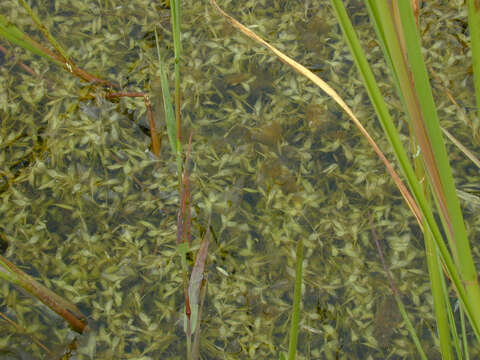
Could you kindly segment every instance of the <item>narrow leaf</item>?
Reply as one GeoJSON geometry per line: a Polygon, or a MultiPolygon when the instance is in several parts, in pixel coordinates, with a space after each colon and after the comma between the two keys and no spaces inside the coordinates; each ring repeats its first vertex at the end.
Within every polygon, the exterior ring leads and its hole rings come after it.
{"type": "Polygon", "coordinates": [[[196,324],[198,317],[198,310],[200,303],[200,293],[202,282],[204,278],[205,264],[208,252],[209,238],[209,224],[207,228],[207,231],[204,236],[203,240],[197,253],[196,261],[192,271],[188,291],[190,301],[190,305],[192,310],[191,317],[192,324],[191,326],[193,330],[196,328],[196,324]]]}

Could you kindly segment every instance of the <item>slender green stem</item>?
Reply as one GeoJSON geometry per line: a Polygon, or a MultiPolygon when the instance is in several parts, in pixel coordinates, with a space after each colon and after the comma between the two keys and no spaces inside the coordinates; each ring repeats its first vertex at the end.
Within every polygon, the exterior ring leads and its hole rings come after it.
{"type": "Polygon", "coordinates": [[[466,328],[465,318],[464,313],[461,307],[460,306],[459,312],[460,310],[460,316],[462,335],[462,344],[463,352],[465,355],[465,360],[470,360],[470,357],[468,349],[467,333],[466,328]]]}
{"type": "Polygon", "coordinates": [[[430,279],[432,286],[432,292],[434,304],[434,309],[440,343],[441,352],[443,360],[454,359],[452,351],[450,333],[449,318],[448,320],[446,301],[448,301],[448,291],[446,297],[444,289],[440,263],[438,253],[435,249],[435,245],[431,233],[427,231],[424,234],[426,256],[430,279]]]}
{"type": "Polygon", "coordinates": [[[478,0],[467,0],[468,8],[468,21],[470,36],[470,41],[472,53],[473,70],[475,91],[476,101],[476,105],[478,109],[478,113],[477,117],[480,118],[480,4],[478,0]]]}
{"type": "Polygon", "coordinates": [[[181,56],[182,52],[181,39],[181,4],[180,0],[171,0],[171,16],[173,37],[174,49],[174,54],[175,92],[175,112],[176,134],[176,158],[179,177],[179,184],[181,183],[182,163],[182,159],[181,154],[182,154],[181,131],[181,97],[180,74],[181,56]]]}
{"type": "Polygon", "coordinates": [[[58,57],[53,53],[32,39],[12,23],[6,19],[3,15],[0,14],[0,35],[15,44],[22,47],[31,52],[55,62],[58,65],[62,65],[62,63],[58,57]]]}
{"type": "Polygon", "coordinates": [[[19,0],[39,29],[44,35],[52,45],[58,53],[61,56],[65,66],[71,73],[74,65],[68,56],[67,52],[63,48],[50,33],[46,27],[25,0],[19,0]]]}
{"type": "Polygon", "coordinates": [[[181,0],[171,0],[171,15],[173,32],[173,36],[175,63],[175,112],[177,128],[177,140],[180,145],[181,143],[181,97],[180,74],[181,58],[182,54],[181,37],[181,0]]]}

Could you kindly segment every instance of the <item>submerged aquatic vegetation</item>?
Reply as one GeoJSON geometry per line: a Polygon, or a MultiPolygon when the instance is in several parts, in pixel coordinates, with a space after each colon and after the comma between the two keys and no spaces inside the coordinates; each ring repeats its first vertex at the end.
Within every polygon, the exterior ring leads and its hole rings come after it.
{"type": "MultiPolygon", "coordinates": [[[[461,317],[463,322],[463,310],[467,315],[473,331],[479,338],[479,315],[475,305],[478,301],[479,288],[461,211],[459,206],[453,179],[447,158],[427,73],[423,61],[423,56],[416,26],[418,26],[418,8],[414,8],[417,18],[414,19],[409,3],[405,2],[399,4],[367,3],[370,15],[375,22],[375,29],[380,39],[386,60],[392,70],[409,118],[409,125],[421,150],[422,166],[418,161],[415,174],[400,139],[400,135],[391,119],[384,101],[342,2],[332,1],[338,19],[381,123],[404,173],[408,181],[409,188],[416,198],[413,198],[391,165],[372,138],[349,107],[333,88],[306,68],[261,38],[224,11],[216,4],[215,0],[210,0],[213,7],[235,27],[250,38],[263,45],[281,60],[320,88],[337,102],[368,141],[384,164],[418,222],[424,235],[429,273],[434,295],[435,312],[439,333],[442,356],[451,356],[452,347],[449,338],[449,330],[453,332],[457,354],[461,351],[455,323],[439,262],[440,257],[448,277],[452,282],[461,302],[461,317]],[[420,185],[419,181],[430,184],[450,247],[445,246],[446,241],[441,235],[429,203],[425,197],[425,185],[420,185]],[[448,306],[449,324],[446,324],[445,301],[448,306]],[[424,120],[422,113],[429,115],[432,119],[424,120]],[[405,53],[408,48],[408,61],[405,53]],[[437,250],[434,255],[434,246],[437,250]]],[[[477,13],[472,1],[468,7],[472,42],[478,41],[477,13]]],[[[424,359],[424,354],[399,297],[397,289],[395,297],[404,319],[424,359]]],[[[462,331],[464,339],[465,352],[470,352],[467,347],[465,327],[462,331]]],[[[480,55],[474,51],[473,59],[474,65],[480,55]]]]}
{"type": "MultiPolygon", "coordinates": [[[[396,324],[388,347],[378,343],[373,335],[381,325],[375,310],[390,291],[369,236],[369,213],[375,218],[379,238],[387,240],[386,254],[418,328],[426,329],[434,323],[428,305],[431,300],[416,227],[389,179],[365,142],[328,99],[318,99],[318,90],[274,61],[265,50],[252,51],[252,42],[231,31],[204,2],[191,2],[183,7],[183,133],[194,132],[191,171],[192,233],[203,234],[204,215],[209,214],[216,237],[209,246],[207,303],[202,316],[201,356],[211,358],[272,358],[288,347],[288,314],[291,308],[295,261],[293,239],[304,238],[304,310],[300,320],[299,355],[313,358],[411,356],[416,353],[403,324],[396,324]],[[325,110],[323,119],[310,118],[309,108],[314,100],[325,110]],[[254,85],[265,68],[270,76],[254,85]]],[[[48,285],[78,304],[89,315],[91,332],[79,340],[78,358],[183,358],[185,346],[183,327],[183,274],[176,261],[177,212],[179,204],[177,168],[166,145],[156,160],[149,151],[150,140],[136,124],[146,124],[142,100],[81,100],[91,88],[56,70],[47,61],[29,56],[20,50],[12,50],[47,80],[29,77],[13,66],[13,59],[0,68],[1,153],[2,185],[16,178],[0,195],[0,209],[6,220],[0,224],[9,244],[6,254],[20,264],[30,264],[48,285]]],[[[154,24],[161,24],[158,37],[162,47],[173,49],[164,14],[149,1],[99,4],[57,1],[53,7],[37,7],[41,17],[54,24],[54,34],[80,66],[139,91],[154,86],[156,69],[154,24]]],[[[374,135],[379,133],[348,54],[328,6],[307,1],[270,1],[257,1],[254,8],[228,9],[245,22],[254,23],[297,59],[323,70],[321,74],[338,84],[356,112],[369,119],[366,126],[374,135]],[[328,32],[322,49],[309,49],[306,41],[293,35],[303,28],[328,32]],[[325,19],[326,27],[318,30],[317,18],[325,19]]],[[[33,311],[32,301],[2,284],[0,302],[26,326],[49,344],[64,344],[71,334],[53,318],[46,318],[33,311]]],[[[456,29],[466,20],[452,3],[439,5],[446,18],[442,26],[427,16],[425,21],[459,48],[464,35],[452,35],[444,29],[456,29]]],[[[463,190],[475,195],[478,173],[451,147],[450,151],[458,162],[458,180],[463,190]]],[[[455,108],[444,103],[447,128],[460,128],[463,143],[478,133],[470,110],[463,117],[464,128],[453,115],[455,108]]],[[[469,82],[466,68],[457,56],[442,72],[442,82],[469,82]]],[[[4,1],[1,10],[32,35],[36,33],[16,3],[4,1]]],[[[25,341],[2,324],[2,345],[17,347],[25,341]]],[[[471,105],[467,87],[452,89],[454,98],[471,105]]],[[[468,212],[472,237],[479,231],[479,220],[473,209],[468,212]]],[[[439,45],[428,48],[431,57],[447,57],[439,45]]],[[[27,352],[42,354],[33,344],[25,346],[27,352]]],[[[372,45],[370,57],[380,56],[379,47],[372,45]]],[[[431,332],[424,330],[425,341],[433,342],[431,332]]],[[[359,23],[366,12],[357,6],[359,23]]],[[[429,5],[422,11],[433,14],[435,7],[429,5]]],[[[159,93],[154,93],[151,102],[158,105],[159,93]]],[[[174,69],[170,58],[166,67],[174,69]]],[[[381,84],[386,94],[392,90],[381,84]]],[[[380,63],[375,71],[384,71],[380,63]]]]}

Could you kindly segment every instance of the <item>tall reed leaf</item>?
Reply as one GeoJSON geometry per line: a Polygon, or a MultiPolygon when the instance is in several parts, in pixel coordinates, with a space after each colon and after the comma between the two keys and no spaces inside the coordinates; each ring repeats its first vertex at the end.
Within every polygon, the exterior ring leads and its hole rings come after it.
{"type": "MultiPolygon", "coordinates": [[[[457,287],[459,293],[462,298],[466,297],[465,291],[460,280],[460,275],[448,250],[442,236],[434,217],[433,212],[424,194],[423,189],[416,177],[408,156],[400,140],[400,137],[392,120],[388,112],[387,107],[378,87],[348,16],[342,2],[338,0],[331,0],[336,12],[341,26],[356,63],[363,78],[372,103],[396,155],[402,170],[421,210],[423,219],[433,235],[437,246],[441,254],[446,267],[450,275],[457,287]]],[[[377,20],[377,32],[381,41],[394,32],[394,27],[392,22],[384,24],[386,26],[379,26],[380,22],[386,15],[380,12],[388,10],[386,2],[377,2],[378,8],[374,8],[371,12],[377,20]]],[[[384,44],[384,48],[386,53],[387,63],[391,63],[396,54],[390,53],[397,48],[387,48],[384,44]]],[[[402,77],[402,75],[394,72],[396,78],[402,77]]]]}
{"type": "Polygon", "coordinates": [[[167,132],[170,145],[172,150],[172,154],[176,157],[178,174],[181,183],[182,170],[181,172],[181,151],[179,143],[177,136],[177,125],[174,112],[173,107],[171,100],[170,91],[168,81],[166,73],[165,64],[162,59],[159,46],[158,36],[155,29],[155,34],[157,50],[157,54],[159,61],[159,68],[162,91],[163,103],[164,104],[165,118],[167,128],[167,132]]]}
{"type": "MultiPolygon", "coordinates": [[[[461,274],[461,279],[466,288],[468,300],[465,305],[477,334],[480,338],[480,310],[477,305],[480,300],[480,289],[462,214],[457,196],[452,174],[443,139],[428,77],[421,50],[419,34],[415,25],[409,2],[399,1],[398,6],[400,19],[402,23],[406,40],[406,47],[416,92],[418,94],[419,102],[424,117],[418,120],[424,122],[428,137],[432,146],[433,157],[430,161],[423,159],[432,184],[432,190],[442,218],[447,236],[449,236],[450,248],[457,266],[461,274]]],[[[415,134],[418,140],[421,135],[415,134]]]]}
{"type": "MultiPolygon", "coordinates": [[[[435,107],[420,49],[420,42],[410,6],[408,1],[400,2],[398,11],[395,7],[390,8],[387,2],[368,0],[370,12],[383,47],[388,64],[392,66],[392,70],[414,130],[416,139],[420,145],[422,158],[431,182],[436,204],[439,208],[445,230],[450,240],[451,253],[449,253],[420,185],[414,175],[405,151],[395,146],[392,136],[398,136],[394,127],[394,133],[387,133],[411,188],[415,195],[427,224],[432,233],[448,272],[454,283],[460,298],[465,305],[475,331],[478,335],[479,316],[473,313],[472,301],[479,298],[475,272],[462,217],[455,194],[452,177],[443,143],[435,107]],[[402,50],[407,47],[408,57],[404,56],[402,50]],[[414,76],[413,80],[409,77],[410,68],[414,76]],[[409,29],[404,34],[402,29],[409,29]],[[468,284],[462,281],[468,279],[468,284]],[[412,64],[406,63],[409,59],[412,64]]],[[[375,81],[368,66],[362,67],[361,63],[366,62],[342,3],[336,0],[332,0],[342,27],[365,82],[380,119],[385,128],[392,127],[391,118],[382,114],[378,109],[379,105],[384,102],[376,89],[375,81]]]]}
{"type": "Polygon", "coordinates": [[[478,0],[467,0],[468,8],[468,24],[470,35],[470,41],[472,53],[474,82],[476,98],[476,104],[478,111],[477,117],[480,121],[480,4],[478,0]]]}
{"type": "MultiPolygon", "coordinates": [[[[480,301],[480,290],[472,257],[445,147],[428,78],[421,51],[420,40],[410,3],[406,0],[396,1],[384,1],[366,0],[370,13],[384,52],[387,64],[391,67],[395,85],[398,89],[417,142],[420,146],[422,159],[420,165],[425,167],[428,177],[425,189],[420,183],[412,166],[412,162],[403,146],[396,126],[389,114],[387,108],[342,2],[338,0],[331,0],[348,44],[361,74],[374,107],[414,196],[414,201],[389,163],[353,113],[333,89],[307,69],[282,53],[220,9],[214,0],[210,0],[213,6],[236,27],[253,39],[264,45],[283,61],[319,86],[341,106],[368,140],[386,166],[425,233],[427,242],[431,234],[434,241],[429,249],[438,252],[448,275],[452,281],[460,301],[464,308],[476,335],[480,338],[480,309],[477,305],[480,301]],[[424,192],[430,188],[449,244],[445,240],[434,216],[433,209],[424,192]]],[[[431,280],[437,286],[443,282],[440,266],[434,260],[429,268],[440,277],[431,276],[431,280]]],[[[476,19],[478,15],[478,2],[470,1],[471,19],[476,19]]],[[[436,295],[440,301],[442,296],[449,302],[447,290],[436,295]]],[[[447,349],[444,354],[448,357],[451,352],[447,349]]],[[[473,30],[473,37],[480,35],[473,30]]],[[[451,323],[451,329],[455,332],[455,326],[451,323]]]]}

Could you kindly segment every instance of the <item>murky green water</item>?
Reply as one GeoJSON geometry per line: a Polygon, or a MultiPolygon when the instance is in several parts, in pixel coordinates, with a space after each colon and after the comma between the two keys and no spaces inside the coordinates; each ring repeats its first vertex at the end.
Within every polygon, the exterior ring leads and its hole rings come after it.
{"type": "MultiPolygon", "coordinates": [[[[421,233],[380,161],[337,106],[306,80],[298,77],[261,47],[241,35],[216,14],[207,1],[183,4],[183,137],[193,134],[190,174],[193,212],[193,240],[197,247],[210,217],[214,236],[208,255],[208,287],[200,347],[203,359],[273,359],[288,348],[289,316],[292,304],[296,240],[303,239],[305,247],[303,306],[299,344],[299,359],[382,359],[417,358],[416,350],[397,311],[370,232],[369,218],[373,222],[392,272],[414,324],[432,358],[438,357],[433,342],[435,331],[421,233]]],[[[104,100],[101,90],[78,80],[47,62],[16,49],[14,54],[41,75],[37,78],[27,74],[5,58],[0,71],[0,210],[3,218],[0,229],[9,243],[5,255],[56,292],[78,305],[89,318],[89,331],[80,337],[44,306],[6,283],[0,282],[0,310],[28,330],[26,335],[0,320],[0,359],[51,359],[28,336],[33,335],[60,357],[76,337],[75,359],[185,359],[186,342],[183,327],[183,274],[176,248],[176,227],[179,202],[176,167],[164,132],[160,160],[151,155],[144,104],[141,99],[104,100]]],[[[153,30],[157,27],[164,56],[173,70],[169,13],[153,2],[37,2],[35,9],[81,68],[122,85],[127,90],[149,92],[160,129],[164,130],[153,30]]],[[[328,1],[267,1],[218,4],[298,61],[315,70],[340,93],[383,148],[391,155],[340,35],[328,1]]],[[[468,90],[472,81],[462,32],[466,14],[457,11],[455,1],[445,5],[429,2],[422,27],[436,39],[426,41],[430,67],[438,77],[433,79],[443,124],[474,151],[479,149],[478,121],[469,107],[475,106],[468,90]],[[467,109],[463,116],[449,101],[442,86],[448,86],[453,97],[467,109]]],[[[356,1],[349,2],[375,70],[395,115],[400,114],[400,105],[380,61],[381,52],[366,21],[366,10],[356,1]]],[[[449,143],[459,188],[478,197],[479,172],[449,143]]],[[[42,39],[17,3],[5,1],[0,7],[22,29],[38,39],[42,39]]],[[[480,220],[474,201],[464,202],[471,239],[479,238],[480,220]]]]}

